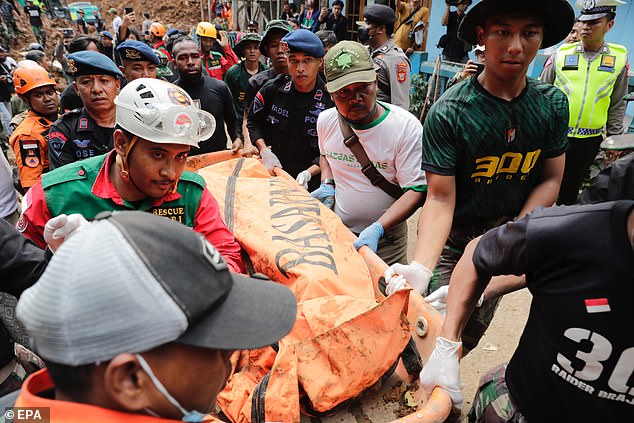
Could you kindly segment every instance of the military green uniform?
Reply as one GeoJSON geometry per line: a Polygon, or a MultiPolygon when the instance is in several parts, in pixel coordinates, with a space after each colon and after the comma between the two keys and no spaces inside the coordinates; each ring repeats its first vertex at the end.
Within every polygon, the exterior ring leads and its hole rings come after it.
{"type": "MultiPolygon", "coordinates": [[[[429,293],[449,283],[451,274],[467,243],[492,228],[517,216],[532,191],[540,182],[545,160],[563,155],[567,147],[568,102],[564,94],[553,86],[529,79],[523,92],[511,102],[499,99],[484,90],[476,78],[470,78],[449,89],[431,108],[425,123],[423,135],[422,169],[433,174],[455,177],[456,199],[452,228],[429,287],[429,293]]],[[[492,300],[475,311],[463,333],[463,348],[467,351],[475,347],[492,319],[498,300],[492,300]]]]}
{"type": "MultiPolygon", "coordinates": [[[[244,116],[244,104],[246,97],[249,79],[252,76],[247,70],[245,66],[245,62],[241,60],[241,62],[231,67],[224,76],[224,81],[228,86],[232,94],[234,105],[239,117],[244,116]]],[[[258,70],[256,74],[264,71],[269,68],[258,62],[258,70]]]]}
{"type": "Polygon", "coordinates": [[[399,106],[407,110],[409,109],[409,95],[411,83],[410,73],[411,69],[411,65],[408,58],[401,49],[395,46],[394,42],[391,38],[387,43],[372,51],[371,56],[374,62],[378,67],[377,71],[378,77],[378,85],[377,100],[383,101],[389,103],[399,106]]]}

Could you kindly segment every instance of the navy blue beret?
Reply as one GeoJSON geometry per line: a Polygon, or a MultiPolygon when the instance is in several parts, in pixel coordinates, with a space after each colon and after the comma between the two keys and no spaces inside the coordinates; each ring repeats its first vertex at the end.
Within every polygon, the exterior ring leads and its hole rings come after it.
{"type": "Polygon", "coordinates": [[[122,77],[123,75],[113,61],[107,56],[98,52],[86,50],[70,54],[67,61],[71,72],[73,76],[90,75],[109,75],[117,77],[122,77]]]}
{"type": "Polygon", "coordinates": [[[177,28],[171,28],[166,32],[166,36],[169,37],[182,31],[177,28]]]}
{"type": "Polygon", "coordinates": [[[393,9],[388,6],[379,4],[373,4],[365,7],[363,13],[363,17],[368,21],[381,25],[386,25],[391,24],[395,22],[397,18],[395,13],[393,9]]]}
{"type": "Polygon", "coordinates": [[[318,58],[322,58],[325,53],[322,41],[312,32],[306,29],[298,29],[290,32],[282,38],[282,42],[286,43],[291,52],[302,52],[310,56],[318,58]]]}
{"type": "Polygon", "coordinates": [[[116,49],[121,60],[138,61],[147,61],[159,65],[160,62],[150,46],[144,43],[136,40],[127,40],[118,45],[116,49]]]}
{"type": "Polygon", "coordinates": [[[114,38],[112,34],[108,31],[103,31],[99,34],[102,36],[104,36],[110,39],[110,40],[114,40],[114,38]]]}

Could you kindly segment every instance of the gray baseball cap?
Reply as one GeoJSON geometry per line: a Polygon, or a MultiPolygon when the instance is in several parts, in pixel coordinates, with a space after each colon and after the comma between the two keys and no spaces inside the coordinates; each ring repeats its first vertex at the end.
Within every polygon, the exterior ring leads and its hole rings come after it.
{"type": "Polygon", "coordinates": [[[288,333],[294,324],[297,308],[295,295],[283,285],[230,272],[220,253],[200,234],[177,222],[145,212],[108,212],[63,243],[54,256],[39,281],[23,293],[16,309],[17,316],[33,339],[35,349],[42,358],[61,364],[76,366],[106,361],[121,353],[138,353],[172,342],[210,349],[251,349],[273,344],[288,333]]]}

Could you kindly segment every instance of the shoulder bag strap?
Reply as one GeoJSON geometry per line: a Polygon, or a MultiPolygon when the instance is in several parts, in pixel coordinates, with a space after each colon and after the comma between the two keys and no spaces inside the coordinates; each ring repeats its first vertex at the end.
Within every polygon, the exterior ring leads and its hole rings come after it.
{"type": "Polygon", "coordinates": [[[370,181],[373,186],[377,186],[393,198],[398,199],[403,193],[402,189],[397,185],[390,182],[378,171],[367,155],[357,136],[352,129],[349,123],[343,117],[339,112],[338,114],[338,120],[341,131],[344,137],[344,145],[350,149],[361,166],[361,171],[370,181]]]}

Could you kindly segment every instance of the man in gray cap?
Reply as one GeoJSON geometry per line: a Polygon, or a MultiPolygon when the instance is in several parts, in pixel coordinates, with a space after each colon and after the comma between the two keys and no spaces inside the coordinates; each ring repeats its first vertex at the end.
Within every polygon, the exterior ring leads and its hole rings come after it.
{"type": "Polygon", "coordinates": [[[37,284],[23,293],[15,312],[33,339],[35,347],[48,367],[27,378],[15,403],[16,407],[47,407],[52,423],[74,419],[79,421],[114,422],[220,421],[206,414],[214,411],[216,397],[223,388],[231,372],[230,358],[235,350],[260,348],[277,342],[291,330],[296,316],[296,297],[283,285],[230,272],[220,253],[200,234],[174,221],[142,212],[107,212],[63,242],[37,284]]]}
{"type": "Polygon", "coordinates": [[[388,103],[394,104],[408,110],[409,106],[410,77],[411,65],[405,53],[395,45],[392,35],[394,28],[394,23],[397,18],[395,12],[388,6],[377,4],[365,6],[363,13],[365,24],[359,32],[367,32],[368,40],[372,58],[377,67],[378,78],[377,82],[378,86],[377,99],[388,103]]]}
{"type": "MultiPolygon", "coordinates": [[[[386,274],[387,281],[395,274],[404,276],[411,285],[424,295],[448,285],[454,268],[468,242],[491,228],[524,215],[539,206],[549,207],[555,202],[564,168],[564,155],[567,145],[568,104],[565,95],[554,87],[526,77],[527,70],[539,49],[554,45],[565,38],[573,24],[574,12],[566,0],[482,0],[469,11],[461,23],[459,36],[468,43],[484,45],[486,49],[486,66],[483,72],[452,87],[432,106],[425,122],[422,143],[422,167],[426,172],[428,187],[427,197],[419,218],[417,243],[412,262],[408,265],[394,264],[386,274]]],[[[498,300],[485,293],[482,305],[471,317],[463,334],[463,354],[475,347],[492,319],[498,300]]]]}
{"type": "Polygon", "coordinates": [[[618,0],[577,0],[577,7],[582,9],[578,20],[580,24],[580,42],[562,45],[557,52],[550,57],[540,77],[542,81],[553,84],[564,92],[568,98],[570,109],[568,128],[568,139],[570,147],[566,153],[565,169],[558,200],[558,204],[574,204],[579,194],[580,187],[597,153],[605,135],[609,136],[622,134],[624,129],[624,116],[626,105],[622,99],[627,92],[628,82],[628,65],[627,50],[625,46],[606,42],[604,37],[613,28],[617,6],[624,3],[618,0]]]}
{"type": "Polygon", "coordinates": [[[85,50],[68,55],[68,65],[74,79],[73,86],[84,106],[66,113],[51,125],[47,138],[49,147],[49,170],[80,160],[109,152],[113,146],[113,137],[116,111],[114,100],[119,91],[120,85],[120,79],[123,75],[114,62],[104,55],[94,51],[85,50]]]}

